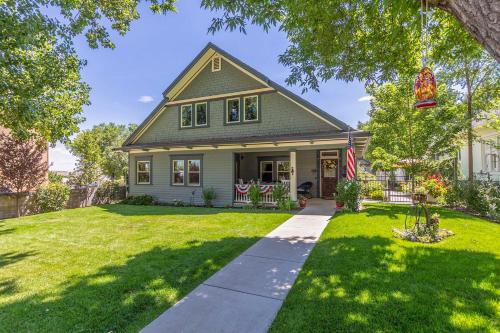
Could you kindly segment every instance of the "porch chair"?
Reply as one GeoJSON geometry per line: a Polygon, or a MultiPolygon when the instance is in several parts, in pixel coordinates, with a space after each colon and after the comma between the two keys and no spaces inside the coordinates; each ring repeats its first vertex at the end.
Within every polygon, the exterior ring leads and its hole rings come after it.
{"type": "Polygon", "coordinates": [[[297,187],[297,193],[304,196],[310,196],[310,191],[313,185],[313,183],[309,181],[301,184],[297,187]]]}

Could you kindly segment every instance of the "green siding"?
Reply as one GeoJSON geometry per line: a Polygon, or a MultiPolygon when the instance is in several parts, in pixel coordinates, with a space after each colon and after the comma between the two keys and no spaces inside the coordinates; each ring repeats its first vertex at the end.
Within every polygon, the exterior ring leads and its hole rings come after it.
{"type": "Polygon", "coordinates": [[[179,123],[178,106],[169,106],[145,132],[136,143],[174,142],[200,139],[266,135],[283,135],[332,130],[336,129],[278,93],[260,94],[261,102],[261,121],[254,123],[246,123],[234,125],[224,125],[224,106],[225,100],[210,101],[209,112],[210,126],[207,128],[179,129],[179,123]]]}
{"type": "Polygon", "coordinates": [[[241,91],[261,88],[265,88],[266,86],[241,71],[227,62],[221,59],[222,66],[220,71],[212,72],[211,69],[211,62],[209,62],[195,78],[188,85],[175,100],[180,100],[192,98],[209,96],[213,95],[237,92],[241,91]]]}

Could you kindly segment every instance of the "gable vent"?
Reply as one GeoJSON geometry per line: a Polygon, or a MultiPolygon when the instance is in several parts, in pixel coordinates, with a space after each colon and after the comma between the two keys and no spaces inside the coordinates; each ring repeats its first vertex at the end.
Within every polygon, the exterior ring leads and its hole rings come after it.
{"type": "Polygon", "coordinates": [[[216,56],[212,58],[212,72],[220,71],[221,69],[221,60],[220,56],[216,56]]]}

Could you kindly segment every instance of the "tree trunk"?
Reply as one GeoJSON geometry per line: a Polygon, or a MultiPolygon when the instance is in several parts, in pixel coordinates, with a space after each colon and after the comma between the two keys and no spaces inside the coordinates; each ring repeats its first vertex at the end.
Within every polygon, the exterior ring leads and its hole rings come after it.
{"type": "Polygon", "coordinates": [[[447,12],[456,18],[465,29],[500,63],[500,1],[496,0],[429,0],[429,5],[439,8],[447,12]]]}
{"type": "Polygon", "coordinates": [[[20,217],[21,216],[20,209],[19,200],[20,194],[17,192],[15,196],[16,198],[16,217],[20,217]]]}
{"type": "Polygon", "coordinates": [[[473,161],[473,124],[472,101],[472,97],[470,93],[468,93],[467,96],[467,126],[468,124],[467,133],[468,158],[468,178],[470,182],[472,182],[474,178],[473,161]]]}

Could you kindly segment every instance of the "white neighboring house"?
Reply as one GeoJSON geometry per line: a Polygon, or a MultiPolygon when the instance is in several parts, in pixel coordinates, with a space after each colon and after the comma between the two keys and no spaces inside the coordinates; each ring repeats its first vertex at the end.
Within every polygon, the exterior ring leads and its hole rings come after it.
{"type": "MultiPolygon", "coordinates": [[[[489,175],[492,180],[500,181],[500,150],[496,148],[500,145],[500,132],[497,130],[492,128],[488,128],[482,120],[474,124],[474,128],[475,132],[478,137],[473,144],[473,172],[478,179],[484,179],[489,175]]],[[[468,176],[468,152],[467,145],[464,145],[461,149],[459,155],[459,160],[464,178],[468,176]]],[[[496,114],[500,114],[499,110],[496,114]]]]}

